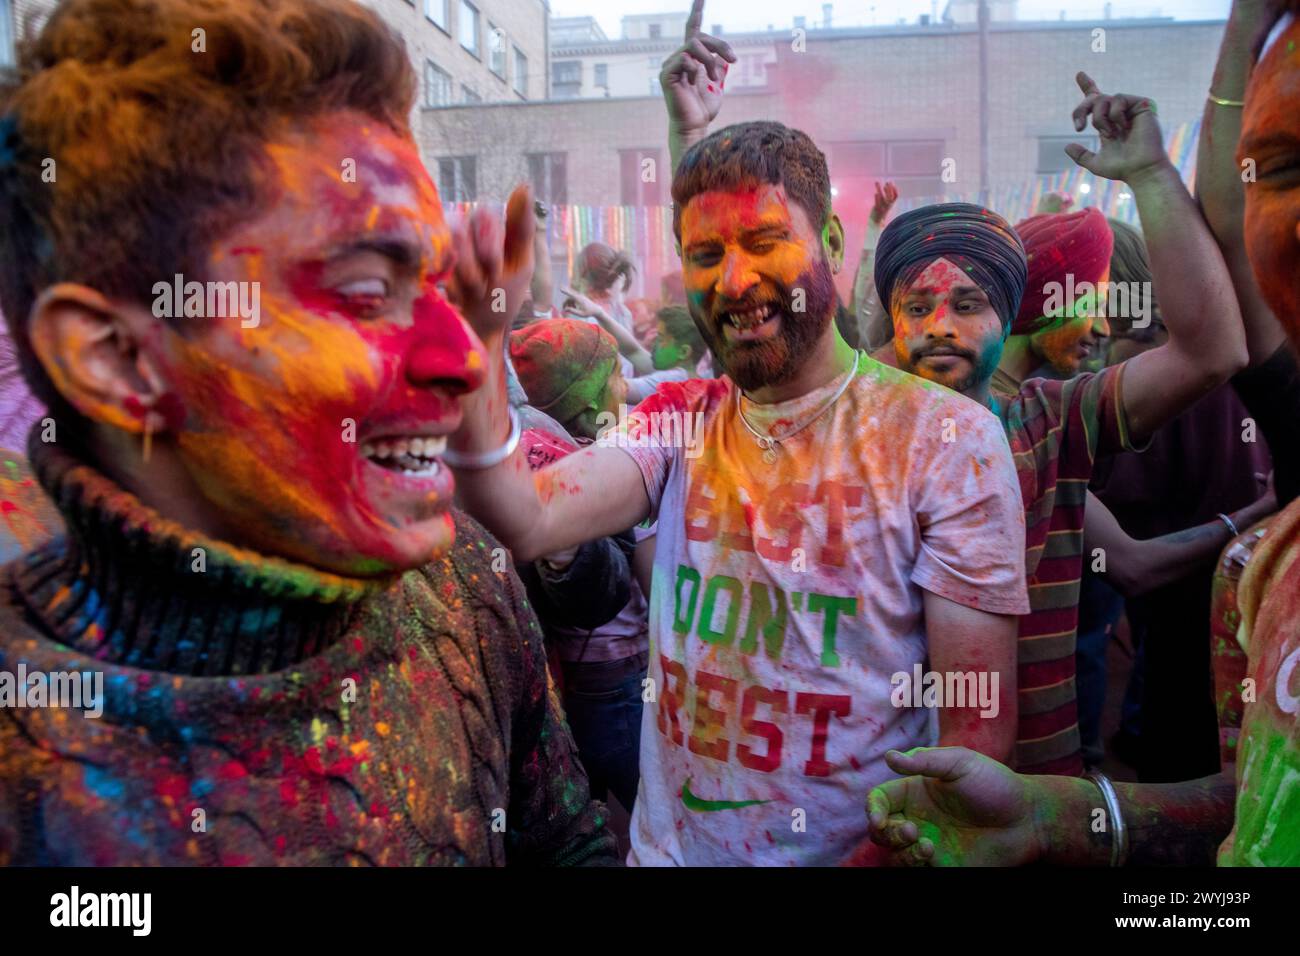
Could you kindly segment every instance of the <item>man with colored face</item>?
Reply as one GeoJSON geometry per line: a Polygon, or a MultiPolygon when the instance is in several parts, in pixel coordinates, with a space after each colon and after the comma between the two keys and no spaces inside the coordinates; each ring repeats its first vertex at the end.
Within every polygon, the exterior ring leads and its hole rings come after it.
{"type": "MultiPolygon", "coordinates": [[[[1300,680],[1300,502],[1295,501],[1274,519],[1246,565],[1237,594],[1241,620],[1237,633],[1256,694],[1246,701],[1235,770],[1176,785],[1115,784],[1109,794],[1087,781],[1020,775],[959,747],[889,755],[889,764],[906,777],[872,791],[869,807],[874,841],[891,849],[897,862],[914,865],[1010,865],[1034,862],[1074,865],[1206,863],[1217,856],[1218,865],[1300,866],[1300,680]],[[1111,827],[1091,826],[1097,805],[1105,804],[1111,827]]],[[[1201,199],[1222,241],[1237,232],[1256,278],[1233,268],[1234,283],[1244,306],[1252,347],[1276,348],[1282,335],[1300,344],[1300,178],[1296,177],[1300,108],[1300,2],[1283,0],[1253,73],[1247,51],[1259,47],[1254,37],[1273,22],[1262,6],[1235,3],[1224,45],[1238,50],[1221,59],[1207,112],[1243,110],[1244,117],[1232,112],[1212,121],[1215,135],[1241,128],[1237,157],[1217,155],[1224,145],[1205,153],[1212,176],[1201,199]],[[1248,157],[1257,161],[1261,176],[1243,191],[1224,174],[1248,157]]],[[[1295,397],[1276,387],[1272,397],[1295,409],[1295,397]]]]}
{"type": "Polygon", "coordinates": [[[1099,374],[1056,380],[1033,378],[1018,385],[1032,336],[1026,333],[1009,363],[1003,340],[1024,316],[1042,316],[1048,297],[1065,295],[1071,262],[1086,276],[1104,278],[1112,246],[1107,221],[1093,210],[1035,218],[1018,236],[998,215],[974,205],[946,204],[914,210],[896,219],[881,237],[876,260],[876,284],[895,319],[894,357],[900,367],[954,389],[991,408],[1003,422],[1018,469],[1025,512],[1031,613],[1020,621],[1018,766],[1028,772],[1078,774],[1083,771],[1074,685],[1076,629],[1088,483],[1097,457],[1141,446],[1155,429],[1235,372],[1244,361],[1244,342],[1237,307],[1228,287],[1222,259],[1191,198],[1168,159],[1149,102],[1133,96],[1105,97],[1084,74],[1078,75],[1086,98],[1074,114],[1078,126],[1090,115],[1103,140],[1099,154],[1071,146],[1074,159],[1095,173],[1128,182],[1142,216],[1169,337],[1165,344],[1099,374]],[[1017,374],[1005,378],[1013,392],[998,394],[996,375],[1010,368],[1017,374]],[[1026,261],[1021,234],[1034,246],[1037,261],[1026,261]],[[1191,263],[1198,282],[1187,282],[1191,263]]]}
{"type": "MultiPolygon", "coordinates": [[[[438,289],[448,279],[468,313],[485,306],[450,277],[452,238],[407,126],[415,81],[403,47],[373,13],[343,0],[139,3],[75,0],[57,9],[29,52],[20,79],[0,91],[0,295],[27,378],[49,406],[57,431],[32,430],[32,469],[60,509],[68,533],[2,568],[0,672],[102,677],[101,715],[7,705],[0,714],[0,864],[465,864],[610,862],[612,847],[550,688],[537,625],[489,535],[452,507],[453,475],[440,457],[461,420],[461,397],[484,381],[483,345],[438,289]],[[207,28],[207,52],[190,51],[192,24],[207,28]],[[58,161],[57,184],[41,181],[42,158],[58,161]]],[[[507,282],[517,306],[528,271],[518,267],[507,282]]],[[[524,192],[512,198],[512,224],[528,209],[524,192]]]]}
{"type": "Polygon", "coordinates": [[[1015,226],[1025,248],[1029,272],[1020,308],[1012,324],[993,383],[993,390],[1014,395],[1022,382],[1032,377],[1069,378],[1094,365],[1098,368],[1111,330],[1106,314],[1109,265],[1114,240],[1108,222],[1098,209],[1087,208],[1073,213],[1061,212],[1035,215],[1015,226]]]}
{"type": "MultiPolygon", "coordinates": [[[[988,410],[853,351],[836,331],[832,274],[842,266],[843,232],[832,210],[826,161],[806,135],[775,123],[744,123],[718,131],[684,153],[672,185],[690,317],[726,371],[724,378],[665,384],[601,445],[570,456],[532,477],[517,452],[461,485],[466,504],[523,559],[656,517],[658,530],[650,608],[651,657],[642,729],[641,780],[633,816],[631,862],[644,865],[829,864],[846,861],[867,835],[860,808],[867,788],[887,774],[880,755],[896,741],[962,740],[984,753],[1009,755],[1014,735],[1014,636],[1016,616],[1026,611],[1021,506],[1005,438],[988,410]],[[672,438],[685,420],[697,439],[690,448],[672,438]],[[935,677],[962,694],[933,694],[935,677]]],[[[457,450],[494,459],[511,451],[514,430],[498,396],[502,371],[489,366],[487,387],[467,402],[465,425],[452,441],[457,450]]],[[[475,326],[489,347],[501,331],[484,317],[475,326]]],[[[702,66],[691,82],[702,85],[712,80],[702,66]]]]}

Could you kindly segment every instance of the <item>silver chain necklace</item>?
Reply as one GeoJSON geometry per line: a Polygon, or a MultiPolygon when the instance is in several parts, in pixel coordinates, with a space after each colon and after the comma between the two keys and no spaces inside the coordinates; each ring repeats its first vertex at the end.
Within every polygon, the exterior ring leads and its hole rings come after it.
{"type": "Polygon", "coordinates": [[[736,408],[741,421],[754,438],[757,444],[763,451],[763,461],[770,465],[776,462],[780,445],[815,422],[833,406],[844,393],[856,376],[861,355],[859,350],[855,355],[854,365],[847,373],[844,380],[832,398],[807,419],[779,437],[761,433],[752,426],[746,417],[741,406],[742,391],[737,387],[736,396],[736,408]]]}

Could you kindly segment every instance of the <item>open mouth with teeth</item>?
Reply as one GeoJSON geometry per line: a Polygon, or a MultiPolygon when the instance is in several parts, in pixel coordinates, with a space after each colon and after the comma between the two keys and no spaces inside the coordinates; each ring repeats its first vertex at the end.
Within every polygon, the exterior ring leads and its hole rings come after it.
{"type": "Polygon", "coordinates": [[[446,450],[447,440],[446,436],[432,437],[413,436],[407,437],[394,436],[364,443],[361,448],[362,454],[368,461],[382,468],[418,477],[435,475],[442,467],[439,457],[446,450]]]}
{"type": "Polygon", "coordinates": [[[742,310],[730,311],[722,314],[722,323],[724,338],[733,342],[758,340],[768,338],[776,334],[780,320],[780,313],[775,304],[770,302],[742,310]]]}

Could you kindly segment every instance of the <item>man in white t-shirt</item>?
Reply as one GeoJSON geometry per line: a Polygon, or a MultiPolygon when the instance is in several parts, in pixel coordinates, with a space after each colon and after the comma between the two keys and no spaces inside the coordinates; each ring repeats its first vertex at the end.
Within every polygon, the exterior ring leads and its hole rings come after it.
{"type": "MultiPolygon", "coordinates": [[[[866,837],[865,795],[890,775],[884,753],[938,741],[1009,759],[1015,736],[1015,616],[1027,612],[1021,497],[1005,435],[990,412],[960,395],[882,365],[848,347],[836,329],[833,275],[843,265],[843,230],[832,212],[826,159],[806,135],[775,123],[745,123],[718,131],[686,152],[672,187],[689,309],[727,377],[666,384],[600,445],[569,456],[533,475],[517,450],[498,363],[490,363],[487,385],[463,402],[464,418],[449,455],[463,503],[523,561],[657,517],[658,541],[650,602],[650,667],[642,729],[641,784],[633,817],[631,864],[834,864],[845,860],[866,837]],[[931,694],[934,674],[949,694],[931,694]]],[[[484,217],[458,238],[456,285],[468,319],[495,357],[503,322],[489,305],[493,289],[517,295],[525,269],[528,207],[522,196],[511,203],[503,255],[499,227],[484,217]]]]}

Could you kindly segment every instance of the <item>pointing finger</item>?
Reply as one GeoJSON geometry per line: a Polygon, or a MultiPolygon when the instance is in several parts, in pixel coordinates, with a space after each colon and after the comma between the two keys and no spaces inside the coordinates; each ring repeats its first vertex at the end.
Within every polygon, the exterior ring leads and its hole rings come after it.
{"type": "Polygon", "coordinates": [[[703,16],[704,0],[694,0],[691,10],[686,23],[684,39],[687,43],[700,33],[702,24],[703,16]]]}

